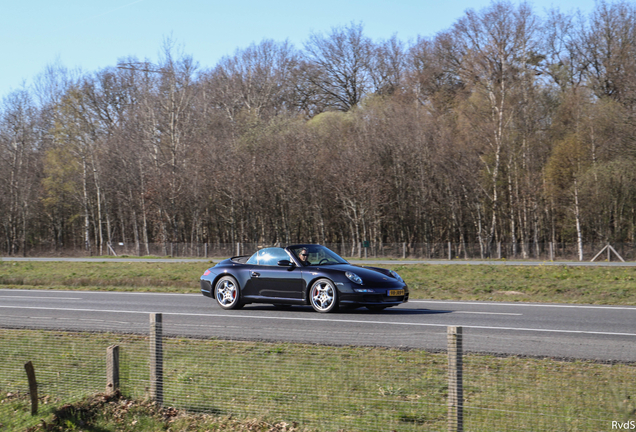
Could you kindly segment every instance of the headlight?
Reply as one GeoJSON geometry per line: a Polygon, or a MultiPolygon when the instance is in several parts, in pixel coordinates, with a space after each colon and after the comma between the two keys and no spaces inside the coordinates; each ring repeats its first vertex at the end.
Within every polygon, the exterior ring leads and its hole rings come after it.
{"type": "Polygon", "coordinates": [[[392,276],[398,280],[402,282],[403,282],[403,280],[399,275],[398,273],[392,270],[390,270],[390,272],[391,276],[392,276]]]}
{"type": "Polygon", "coordinates": [[[345,274],[346,277],[353,282],[357,284],[362,285],[363,283],[362,279],[356,274],[348,271],[345,274]]]}

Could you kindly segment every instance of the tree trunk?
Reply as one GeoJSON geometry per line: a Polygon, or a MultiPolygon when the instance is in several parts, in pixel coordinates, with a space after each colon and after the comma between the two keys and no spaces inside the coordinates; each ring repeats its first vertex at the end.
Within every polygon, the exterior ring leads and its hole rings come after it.
{"type": "Polygon", "coordinates": [[[84,218],[84,228],[85,250],[92,255],[90,237],[90,220],[89,207],[88,200],[89,202],[87,183],[87,167],[86,158],[82,155],[83,179],[83,196],[84,218]]]}
{"type": "Polygon", "coordinates": [[[579,261],[583,261],[583,244],[581,226],[580,209],[579,205],[578,188],[578,181],[575,177],[574,182],[575,211],[576,228],[577,236],[577,243],[578,255],[579,261]]]}

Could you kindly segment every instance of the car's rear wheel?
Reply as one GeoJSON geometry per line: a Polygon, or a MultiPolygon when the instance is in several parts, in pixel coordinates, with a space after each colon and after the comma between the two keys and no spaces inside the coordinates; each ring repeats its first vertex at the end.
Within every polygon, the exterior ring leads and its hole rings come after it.
{"type": "Polygon", "coordinates": [[[240,309],[243,305],[240,300],[240,290],[237,281],[231,276],[224,276],[217,281],[214,291],[214,296],[220,306],[224,309],[240,309]]]}
{"type": "Polygon", "coordinates": [[[311,287],[309,295],[311,305],[317,312],[324,313],[332,312],[338,310],[338,296],[336,287],[329,279],[318,279],[311,287]]]}

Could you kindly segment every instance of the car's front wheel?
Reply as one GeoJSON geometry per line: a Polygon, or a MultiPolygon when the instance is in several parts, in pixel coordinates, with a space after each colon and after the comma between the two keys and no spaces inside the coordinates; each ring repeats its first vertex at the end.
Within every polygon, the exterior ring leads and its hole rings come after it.
{"type": "Polygon", "coordinates": [[[338,296],[336,287],[329,279],[318,279],[311,287],[309,295],[310,297],[310,302],[312,306],[317,312],[326,313],[336,311],[338,308],[338,296]]]}
{"type": "Polygon", "coordinates": [[[243,305],[240,300],[240,292],[238,282],[231,276],[224,276],[217,281],[214,291],[214,296],[221,308],[229,310],[241,308],[243,305]]]}

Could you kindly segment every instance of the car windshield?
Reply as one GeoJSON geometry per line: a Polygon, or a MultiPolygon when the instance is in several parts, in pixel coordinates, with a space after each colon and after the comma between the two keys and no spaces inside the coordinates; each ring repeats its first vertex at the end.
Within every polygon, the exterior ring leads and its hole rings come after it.
{"type": "Polygon", "coordinates": [[[324,246],[316,245],[308,245],[306,246],[297,246],[289,249],[294,253],[294,255],[300,259],[301,252],[306,251],[307,255],[307,260],[310,266],[338,264],[347,264],[348,262],[334,252],[324,246]]]}

